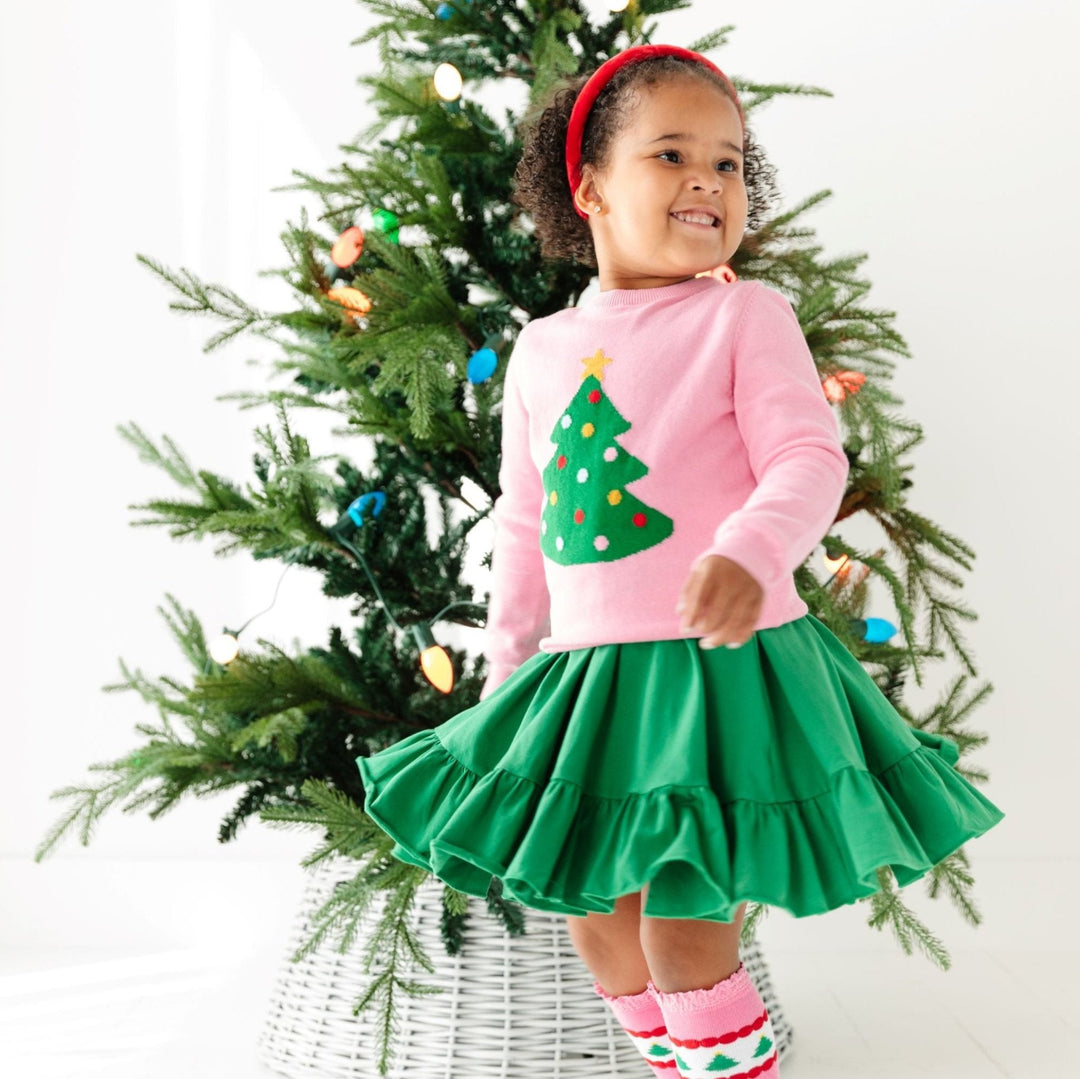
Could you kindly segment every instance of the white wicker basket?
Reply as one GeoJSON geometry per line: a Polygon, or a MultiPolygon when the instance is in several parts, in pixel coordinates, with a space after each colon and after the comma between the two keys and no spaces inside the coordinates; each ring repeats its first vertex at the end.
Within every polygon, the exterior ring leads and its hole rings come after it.
{"type": "MultiPolygon", "coordinates": [[[[417,937],[437,970],[408,976],[443,989],[440,994],[403,998],[389,1079],[620,1079],[641,1079],[653,1073],[592,988],[592,978],[572,946],[563,916],[528,909],[524,936],[512,936],[488,915],[483,901],[471,898],[463,948],[457,957],[447,956],[440,934],[442,884],[432,877],[419,887],[414,912],[417,937]]],[[[311,935],[311,919],[338,882],[352,878],[357,863],[338,859],[316,868],[306,890],[258,1045],[258,1057],[268,1068],[292,1079],[379,1079],[371,1011],[354,1018],[351,1009],[370,981],[356,955],[341,955],[331,942],[295,964],[290,958],[311,935]]],[[[793,1033],[783,1017],[757,944],[742,950],[742,960],[768,1007],[781,1059],[789,1051],[793,1033]]],[[[365,917],[371,925],[382,911],[376,901],[365,917]]]]}

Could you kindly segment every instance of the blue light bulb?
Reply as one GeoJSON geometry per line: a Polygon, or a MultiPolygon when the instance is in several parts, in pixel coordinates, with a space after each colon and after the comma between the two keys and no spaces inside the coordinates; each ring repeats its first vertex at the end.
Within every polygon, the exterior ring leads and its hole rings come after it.
{"type": "Polygon", "coordinates": [[[365,494],[357,498],[347,507],[345,515],[358,527],[362,527],[364,520],[364,512],[370,507],[374,507],[370,510],[372,518],[377,517],[385,507],[386,501],[386,494],[381,491],[373,491],[365,494]]]}
{"type": "Polygon", "coordinates": [[[886,620],[878,618],[868,618],[866,619],[851,619],[849,624],[853,633],[869,643],[886,643],[900,631],[893,624],[886,620]]]}
{"type": "Polygon", "coordinates": [[[467,371],[468,380],[474,384],[480,384],[491,378],[498,366],[498,357],[494,350],[488,347],[483,347],[472,354],[468,362],[467,371]]]}

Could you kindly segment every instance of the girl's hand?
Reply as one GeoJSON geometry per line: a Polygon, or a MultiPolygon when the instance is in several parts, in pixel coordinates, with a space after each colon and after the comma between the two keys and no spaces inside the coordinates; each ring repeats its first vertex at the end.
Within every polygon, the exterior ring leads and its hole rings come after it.
{"type": "Polygon", "coordinates": [[[683,629],[696,631],[702,634],[701,647],[710,648],[725,644],[735,647],[746,642],[753,633],[764,600],[764,592],[754,577],[733,560],[717,555],[710,555],[703,559],[688,577],[682,589],[676,612],[682,615],[683,629]]]}

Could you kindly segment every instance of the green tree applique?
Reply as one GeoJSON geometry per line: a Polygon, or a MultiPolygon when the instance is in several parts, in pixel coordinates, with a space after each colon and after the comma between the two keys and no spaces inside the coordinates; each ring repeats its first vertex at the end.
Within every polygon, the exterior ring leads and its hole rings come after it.
{"type": "Polygon", "coordinates": [[[615,561],[662,543],[674,530],[674,522],[627,491],[626,486],[648,474],[648,466],[619,446],[615,439],[633,426],[619,413],[602,387],[604,368],[613,361],[599,348],[595,354],[582,360],[586,368],[581,386],[550,435],[557,448],[542,475],[546,499],[541,524],[541,549],[548,558],[562,565],[615,561]]]}

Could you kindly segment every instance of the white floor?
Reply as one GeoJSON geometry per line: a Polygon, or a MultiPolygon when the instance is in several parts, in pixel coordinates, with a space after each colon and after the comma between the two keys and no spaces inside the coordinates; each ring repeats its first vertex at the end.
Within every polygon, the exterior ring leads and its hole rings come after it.
{"type": "MultiPolygon", "coordinates": [[[[0,952],[0,1074],[6,1079],[190,1079],[274,1079],[255,1059],[255,1045],[275,975],[283,958],[287,931],[302,880],[288,867],[204,867],[202,881],[189,883],[217,913],[203,928],[199,946],[115,946],[122,932],[100,933],[96,949],[70,942],[50,947],[43,932],[25,934],[22,946],[8,938],[0,952]]],[[[1004,946],[995,932],[986,933],[987,947],[978,947],[979,930],[969,930],[962,946],[947,938],[954,967],[943,973],[920,956],[908,956],[863,926],[857,927],[872,948],[850,950],[793,948],[790,925],[777,921],[762,928],[762,940],[776,990],[795,1035],[794,1049],[782,1068],[783,1079],[994,1079],[1076,1075],[1080,1053],[1079,952],[1004,946]]],[[[163,886],[175,868],[131,869],[132,880],[152,875],[151,892],[163,886]]],[[[55,871],[64,880],[93,872],[85,865],[55,871]]],[[[173,896],[194,873],[189,865],[170,884],[173,896]]],[[[131,894],[127,880],[116,893],[131,894]]]]}

